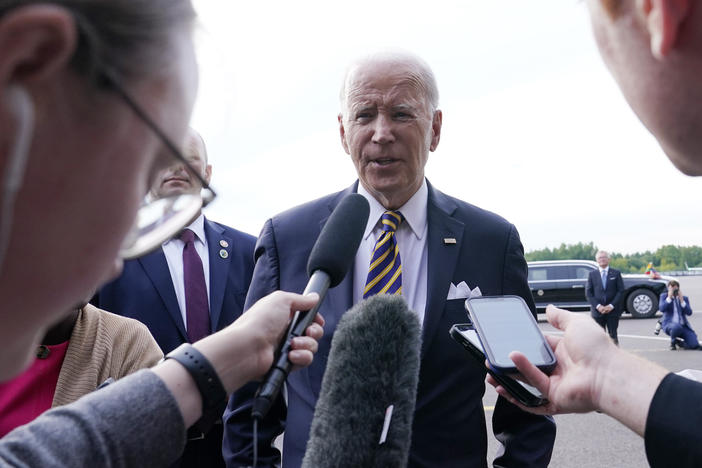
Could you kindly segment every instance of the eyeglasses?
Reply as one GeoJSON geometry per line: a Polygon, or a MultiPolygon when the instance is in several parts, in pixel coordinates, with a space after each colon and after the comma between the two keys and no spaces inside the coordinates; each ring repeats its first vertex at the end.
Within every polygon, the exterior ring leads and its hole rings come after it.
{"type": "Polygon", "coordinates": [[[102,82],[118,94],[127,105],[161,141],[175,159],[184,166],[191,176],[198,180],[202,189],[198,194],[188,193],[178,194],[158,199],[146,200],[138,210],[135,223],[124,242],[118,256],[126,260],[139,257],[155,249],[172,237],[196,218],[199,212],[216,198],[216,194],[204,178],[187,160],[178,148],[156,124],[107,70],[103,69],[100,73],[102,82]]]}

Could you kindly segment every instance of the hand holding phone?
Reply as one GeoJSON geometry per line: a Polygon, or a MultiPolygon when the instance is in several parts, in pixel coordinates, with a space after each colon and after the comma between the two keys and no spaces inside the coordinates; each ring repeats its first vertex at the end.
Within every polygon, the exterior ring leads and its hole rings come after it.
{"type": "Polygon", "coordinates": [[[513,351],[520,351],[537,367],[547,374],[551,372],[556,364],[556,358],[551,348],[546,341],[532,313],[522,298],[517,296],[484,296],[466,299],[465,305],[478,336],[488,361],[493,370],[500,373],[517,373],[518,371],[508,355],[513,351]]]}
{"type": "MultiPolygon", "coordinates": [[[[530,407],[535,407],[547,404],[548,400],[534,387],[488,368],[487,372],[518,401],[524,405],[530,407]]],[[[463,346],[481,367],[484,366],[485,358],[480,341],[476,333],[471,324],[454,324],[450,330],[450,334],[452,338],[463,346]]]]}

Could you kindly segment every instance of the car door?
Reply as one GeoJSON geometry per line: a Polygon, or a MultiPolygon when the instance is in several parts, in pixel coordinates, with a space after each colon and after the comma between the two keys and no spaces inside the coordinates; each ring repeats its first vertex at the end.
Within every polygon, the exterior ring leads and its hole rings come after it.
{"type": "Polygon", "coordinates": [[[559,305],[563,296],[562,290],[563,288],[563,280],[567,280],[567,273],[568,267],[565,265],[539,265],[529,267],[528,276],[529,283],[537,308],[544,308],[551,303],[559,305]]]}
{"type": "Polygon", "coordinates": [[[576,265],[568,265],[567,280],[563,281],[561,292],[561,300],[564,307],[574,309],[589,308],[585,293],[589,272],[592,271],[592,267],[585,265],[576,265]]]}

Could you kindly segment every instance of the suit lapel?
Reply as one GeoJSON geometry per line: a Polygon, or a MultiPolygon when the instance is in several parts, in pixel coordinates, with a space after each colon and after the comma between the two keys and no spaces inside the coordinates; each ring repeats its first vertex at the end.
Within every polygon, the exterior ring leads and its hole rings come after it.
{"type": "Polygon", "coordinates": [[[428,235],[427,298],[423,328],[422,355],[426,351],[437,331],[437,327],[443,312],[449,288],[461,248],[464,229],[464,224],[452,217],[456,207],[454,202],[428,184],[429,191],[428,204],[428,235]],[[452,239],[456,242],[446,243],[444,239],[452,239]]]}
{"type": "MultiPolygon", "coordinates": [[[[331,327],[335,328],[342,315],[352,306],[353,294],[353,263],[341,283],[334,288],[329,289],[322,305],[323,315],[331,327]]],[[[322,339],[319,344],[319,349],[315,357],[315,361],[312,366],[306,367],[298,372],[305,380],[313,395],[318,397],[321,389],[321,384],[331,346],[331,340],[322,339]]],[[[320,214],[318,236],[333,211],[341,200],[348,194],[356,192],[356,183],[350,187],[332,197],[327,206],[329,210],[320,214]]],[[[325,326],[326,331],[330,329],[325,326]]]]}
{"type": "Polygon", "coordinates": [[[233,246],[233,241],[230,237],[225,235],[224,229],[205,218],[204,227],[208,245],[210,276],[210,313],[211,329],[213,333],[219,329],[219,322],[221,315],[228,274],[233,246]]]}
{"type": "MultiPolygon", "coordinates": [[[[352,292],[353,286],[353,263],[349,266],[349,270],[340,284],[328,291],[326,299],[327,303],[326,310],[337,311],[341,315],[352,306],[353,296],[352,292]]],[[[328,206],[329,210],[319,222],[319,231],[320,233],[335,208],[346,195],[356,192],[357,182],[352,186],[341,192],[329,202],[328,206]]]]}
{"type": "Polygon", "coordinates": [[[168,312],[181,335],[182,340],[187,341],[187,336],[182,317],[175,293],[169,268],[164,254],[162,248],[158,248],[157,250],[138,259],[144,270],[151,281],[166,307],[168,312]]]}

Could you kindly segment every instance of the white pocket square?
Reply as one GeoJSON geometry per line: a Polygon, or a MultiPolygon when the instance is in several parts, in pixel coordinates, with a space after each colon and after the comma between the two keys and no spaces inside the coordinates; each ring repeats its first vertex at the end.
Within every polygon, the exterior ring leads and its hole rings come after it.
{"type": "Polygon", "coordinates": [[[450,284],[447,300],[461,299],[465,299],[473,297],[477,297],[482,296],[480,289],[476,286],[472,291],[465,281],[461,281],[458,285],[450,284]]]}

